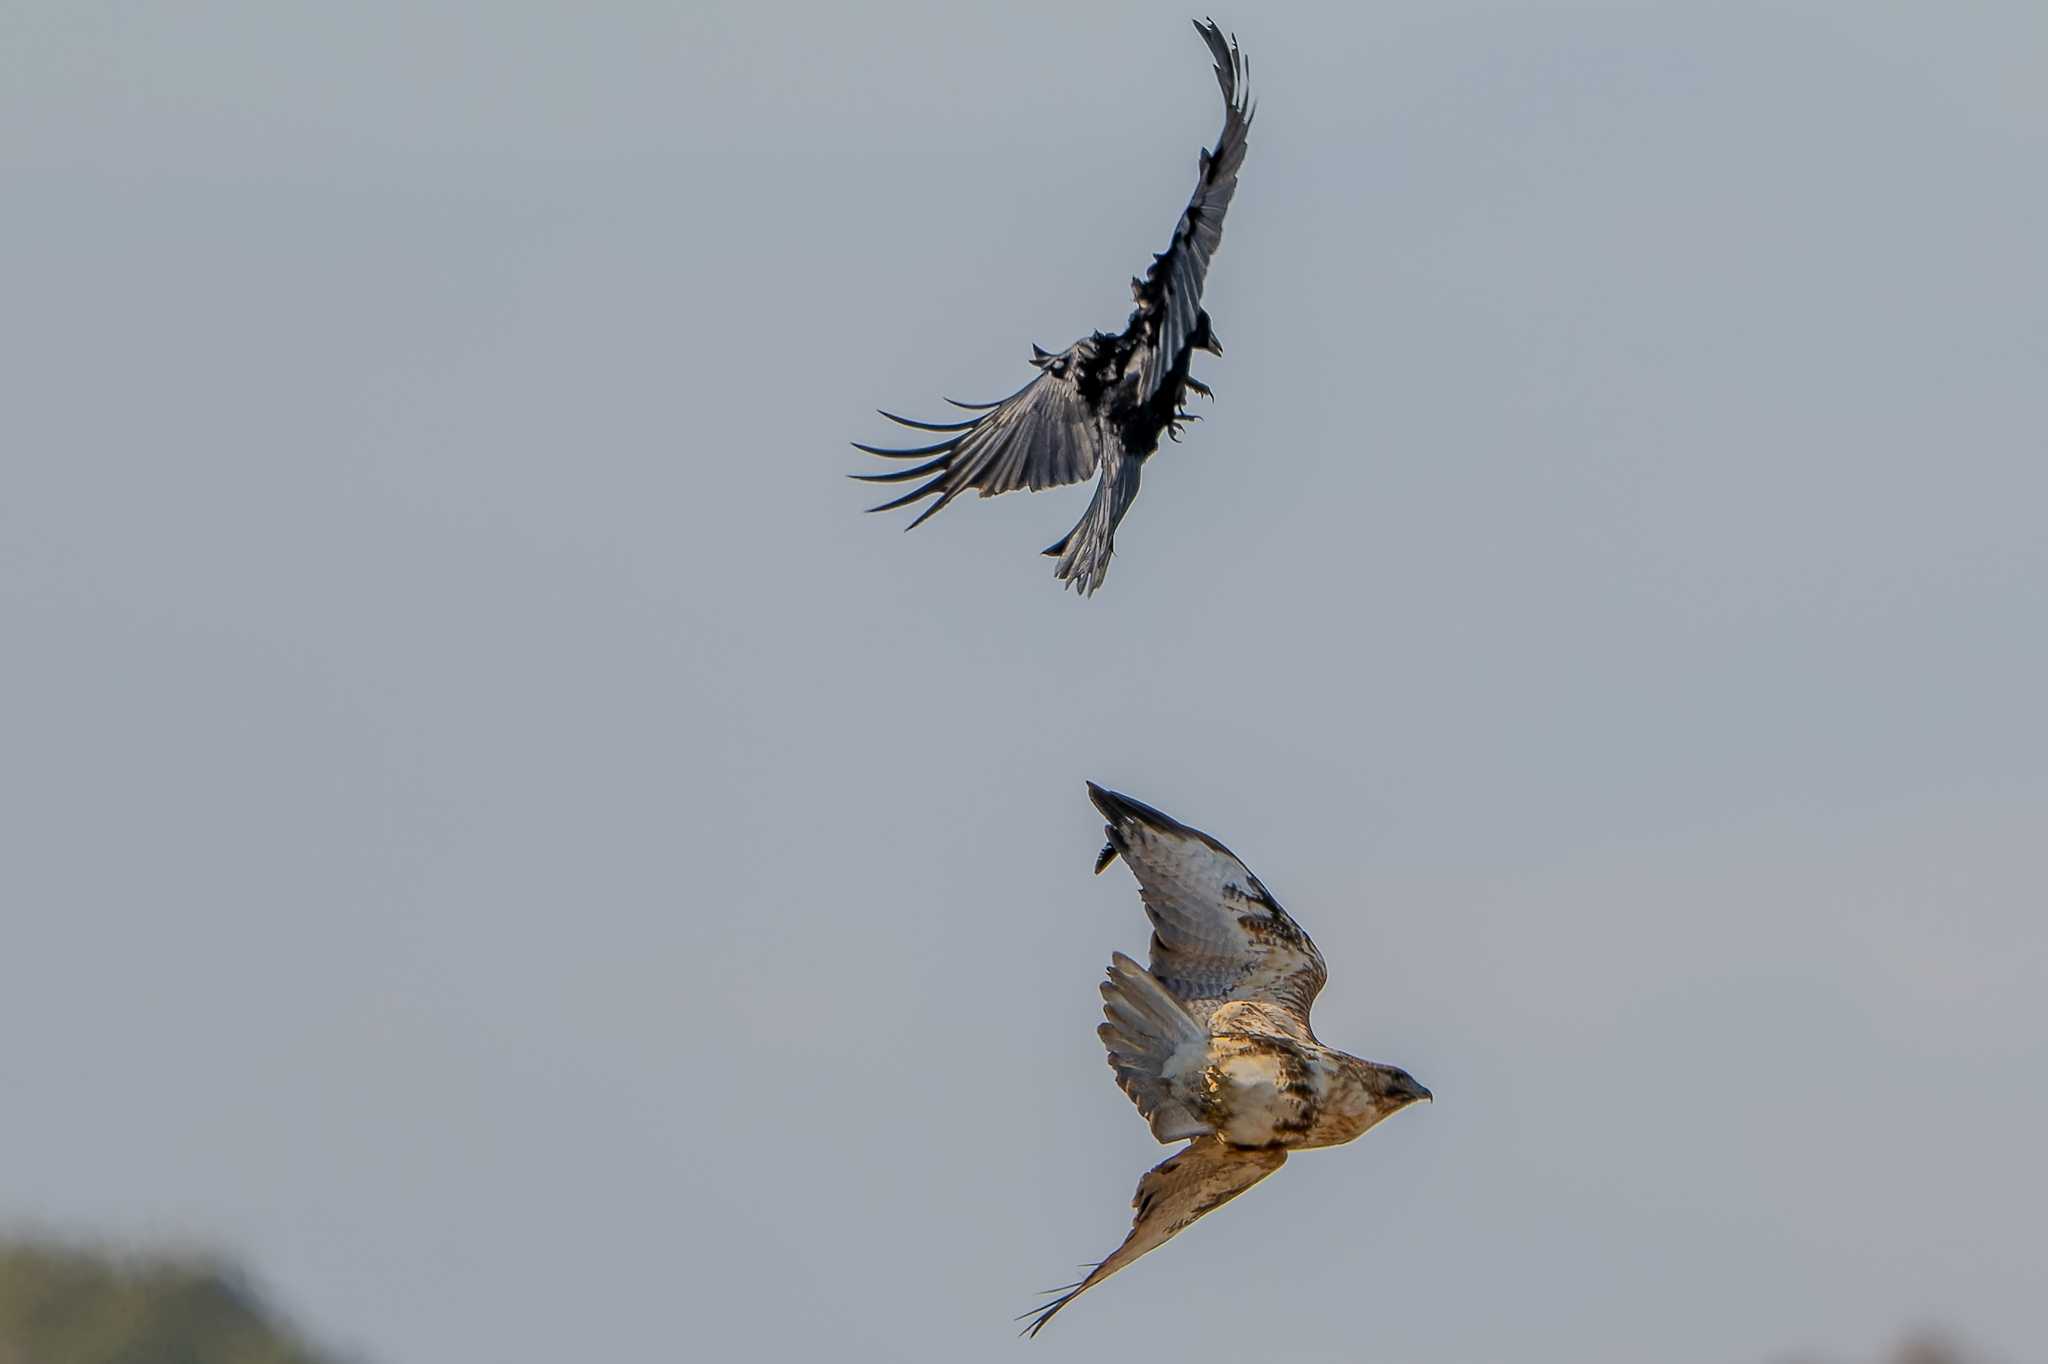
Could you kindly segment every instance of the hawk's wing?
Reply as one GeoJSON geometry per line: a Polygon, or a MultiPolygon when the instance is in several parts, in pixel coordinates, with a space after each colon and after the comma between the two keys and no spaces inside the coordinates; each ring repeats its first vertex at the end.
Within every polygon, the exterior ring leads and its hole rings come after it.
{"type": "Polygon", "coordinates": [[[1198,1139],[1148,1172],[1141,1180],[1132,1204],[1135,1214],[1132,1229],[1120,1247],[1096,1266],[1081,1282],[1056,1291],[1059,1295],[1044,1306],[1024,1315],[1031,1320],[1023,1333],[1034,1336],[1059,1311],[1080,1294],[1180,1232],[1196,1220],[1252,1186],[1285,1163],[1285,1149],[1238,1149],[1214,1137],[1198,1139]]]}
{"type": "Polygon", "coordinates": [[[1240,861],[1218,841],[1141,803],[1090,782],[1089,794],[1106,819],[1108,844],[1097,864],[1098,872],[1120,854],[1136,875],[1153,932],[1149,963],[1152,974],[1206,1026],[1219,1007],[1236,1000],[1256,1004],[1259,1024],[1310,1041],[1309,1011],[1328,974],[1317,947],[1240,861]]]}
{"type": "Polygon", "coordinates": [[[1141,358],[1140,400],[1156,395],[1196,327],[1207,269],[1220,243],[1223,219],[1233,197],[1248,144],[1248,133],[1254,111],[1248,97],[1248,63],[1233,38],[1227,41],[1215,22],[1195,23],[1215,59],[1215,73],[1225,101],[1225,120],[1214,149],[1201,152],[1197,189],[1177,225],[1169,248],[1158,255],[1137,288],[1139,317],[1148,323],[1149,343],[1141,358]]]}
{"type": "Polygon", "coordinates": [[[937,456],[911,469],[850,476],[864,481],[890,483],[932,476],[914,491],[868,510],[885,512],[932,496],[937,499],[910,524],[912,528],[941,509],[962,492],[976,488],[983,498],[1019,489],[1035,490],[1082,481],[1096,472],[1110,441],[1098,412],[1081,390],[1079,376],[1089,339],[1056,354],[1036,353],[1041,375],[1006,399],[990,404],[954,404],[981,414],[957,423],[925,423],[882,412],[889,419],[912,429],[960,433],[931,445],[912,449],[890,449],[855,443],[855,449],[896,460],[937,456]]]}

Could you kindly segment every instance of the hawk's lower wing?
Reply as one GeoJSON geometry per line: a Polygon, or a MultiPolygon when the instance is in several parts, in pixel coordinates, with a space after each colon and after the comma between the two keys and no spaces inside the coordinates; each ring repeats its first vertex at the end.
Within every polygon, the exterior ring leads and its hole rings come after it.
{"type": "Polygon", "coordinates": [[[1141,1180],[1133,1203],[1136,1215],[1130,1233],[1120,1247],[1101,1262],[1079,1283],[1057,1291],[1060,1295],[1042,1307],[1024,1315],[1030,1319],[1024,1333],[1034,1337],[1052,1317],[1075,1298],[1279,1168],[1286,1159],[1285,1149],[1250,1149],[1231,1146],[1216,1138],[1201,1138],[1149,1171],[1141,1180]]]}

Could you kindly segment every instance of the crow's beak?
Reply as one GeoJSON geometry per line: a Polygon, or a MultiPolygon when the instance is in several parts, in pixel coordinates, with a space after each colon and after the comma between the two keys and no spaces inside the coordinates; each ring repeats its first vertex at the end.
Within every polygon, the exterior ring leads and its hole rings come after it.
{"type": "Polygon", "coordinates": [[[1211,333],[1208,343],[1202,348],[1220,359],[1224,352],[1220,340],[1211,333]]]}

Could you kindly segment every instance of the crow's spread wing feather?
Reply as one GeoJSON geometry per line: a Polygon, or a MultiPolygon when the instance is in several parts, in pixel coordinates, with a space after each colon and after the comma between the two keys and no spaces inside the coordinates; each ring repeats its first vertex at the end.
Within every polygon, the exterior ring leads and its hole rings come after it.
{"type": "Polygon", "coordinates": [[[1196,23],[1215,60],[1215,73],[1225,101],[1225,121],[1214,148],[1201,153],[1198,184],[1166,250],[1158,255],[1138,286],[1138,316],[1151,330],[1141,361],[1140,397],[1147,400],[1159,391],[1197,327],[1201,294],[1209,265],[1221,241],[1223,219],[1236,190],[1254,111],[1248,92],[1249,63],[1232,38],[1227,41],[1216,23],[1196,23]]]}
{"type": "Polygon", "coordinates": [[[1260,1026],[1310,1041],[1309,1008],[1328,977],[1324,961],[1312,941],[1237,857],[1216,840],[1148,806],[1090,782],[1090,798],[1105,817],[1108,843],[1096,865],[1099,872],[1120,854],[1136,874],[1152,932],[1149,968],[1165,987],[1205,1024],[1220,1007],[1240,1000],[1256,1006],[1260,1026]]]}
{"type": "Polygon", "coordinates": [[[901,482],[931,476],[912,492],[869,509],[883,512],[930,497],[937,499],[910,524],[914,528],[969,488],[987,497],[1019,489],[1037,490],[1081,481],[1094,474],[1112,440],[1102,423],[1099,408],[1081,388],[1082,366],[1093,341],[1082,341],[1057,355],[1040,355],[1041,376],[998,404],[958,405],[981,414],[958,423],[925,423],[884,412],[880,415],[912,429],[958,433],[931,445],[912,449],[890,449],[855,443],[862,452],[897,459],[935,458],[907,470],[850,476],[869,482],[901,482]]]}

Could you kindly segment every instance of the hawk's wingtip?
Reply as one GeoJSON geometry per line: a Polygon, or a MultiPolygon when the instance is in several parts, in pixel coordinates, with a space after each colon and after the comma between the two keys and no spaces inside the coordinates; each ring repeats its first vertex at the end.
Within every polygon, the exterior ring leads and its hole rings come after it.
{"type": "MultiPolygon", "coordinates": [[[[1115,819],[1110,812],[1113,803],[1118,799],[1117,794],[1088,779],[1085,784],[1092,802],[1106,818],[1115,819]]],[[[1098,854],[1094,864],[1094,874],[1099,875],[1115,860],[1118,850],[1113,841],[1108,841],[1098,854]]]]}
{"type": "Polygon", "coordinates": [[[1151,825],[1169,829],[1175,827],[1174,821],[1152,807],[1120,792],[1103,787],[1092,782],[1088,783],[1091,800],[1104,817],[1113,823],[1132,822],[1151,825]]]}

